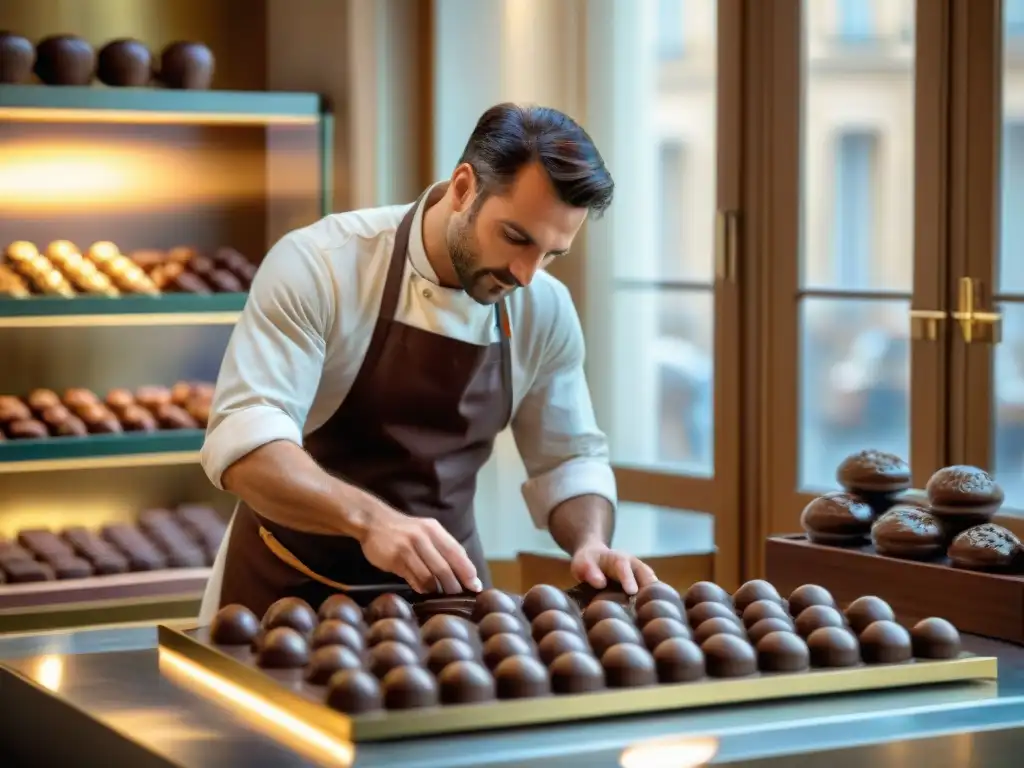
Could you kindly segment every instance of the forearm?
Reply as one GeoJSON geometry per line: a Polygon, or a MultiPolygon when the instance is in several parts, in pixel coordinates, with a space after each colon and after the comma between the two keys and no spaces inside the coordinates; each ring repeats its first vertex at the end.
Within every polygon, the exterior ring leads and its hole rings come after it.
{"type": "Polygon", "coordinates": [[[257,512],[273,522],[296,530],[311,533],[350,536],[362,542],[373,507],[380,504],[379,500],[364,491],[329,475],[299,446],[290,441],[279,440],[264,445],[232,464],[221,476],[225,489],[238,496],[257,512]]]}
{"type": "Polygon", "coordinates": [[[610,544],[614,528],[614,508],[607,498],[595,494],[584,494],[564,501],[551,512],[548,523],[548,528],[555,541],[563,550],[571,555],[585,545],[595,543],[610,544]]]}

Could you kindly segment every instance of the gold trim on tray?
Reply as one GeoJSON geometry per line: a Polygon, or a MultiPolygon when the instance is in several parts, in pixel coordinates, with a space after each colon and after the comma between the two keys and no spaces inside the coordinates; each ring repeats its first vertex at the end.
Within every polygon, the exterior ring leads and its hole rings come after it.
{"type": "Polygon", "coordinates": [[[257,698],[285,710],[311,728],[341,741],[354,743],[574,721],[620,715],[689,709],[707,706],[976,680],[997,680],[998,659],[964,654],[958,659],[947,661],[916,661],[906,664],[811,671],[797,674],[760,674],[750,678],[707,680],[699,682],[517,700],[498,701],[491,704],[453,705],[401,711],[400,716],[384,713],[350,717],[329,708],[310,697],[285,687],[257,668],[244,663],[186,633],[161,625],[158,631],[161,660],[187,675],[192,668],[192,680],[215,696],[216,679],[244,689],[257,698]]]}

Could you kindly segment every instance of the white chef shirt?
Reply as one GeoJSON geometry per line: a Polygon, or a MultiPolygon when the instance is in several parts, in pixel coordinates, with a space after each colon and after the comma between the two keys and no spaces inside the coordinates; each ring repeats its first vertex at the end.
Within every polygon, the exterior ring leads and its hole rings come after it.
{"type": "MultiPolygon", "coordinates": [[[[347,395],[362,364],[378,315],[396,231],[409,204],[330,215],[309,226],[289,233],[271,248],[257,273],[242,315],[232,334],[219,375],[200,461],[212,482],[220,488],[223,471],[239,459],[270,441],[287,440],[299,444],[335,413],[347,395]]],[[[512,432],[529,477],[521,489],[534,523],[543,529],[554,507],[581,494],[597,494],[616,504],[616,487],[605,436],[597,426],[584,371],[584,342],[578,315],[565,285],[541,270],[529,286],[513,292],[507,299],[510,323],[513,394],[512,432]]],[[[422,203],[414,218],[396,316],[398,322],[475,344],[488,345],[498,339],[493,307],[478,304],[462,290],[443,287],[429,263],[422,241],[422,203]]]]}

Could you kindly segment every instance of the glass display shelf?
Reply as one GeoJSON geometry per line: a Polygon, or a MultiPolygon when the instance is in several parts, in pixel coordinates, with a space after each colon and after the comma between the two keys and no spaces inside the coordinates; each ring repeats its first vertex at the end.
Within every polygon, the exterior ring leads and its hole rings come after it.
{"type": "Polygon", "coordinates": [[[60,297],[35,297],[24,299],[0,298],[0,328],[27,328],[99,326],[198,325],[228,325],[236,323],[247,297],[247,293],[226,293],[209,295],[181,294],[166,294],[161,296],[91,297],[64,298],[60,297]]]}
{"type": "Polygon", "coordinates": [[[143,466],[165,466],[197,463],[205,432],[201,429],[185,429],[148,433],[106,434],[83,437],[56,437],[26,440],[11,440],[0,443],[0,474],[41,471],[143,466]]]}

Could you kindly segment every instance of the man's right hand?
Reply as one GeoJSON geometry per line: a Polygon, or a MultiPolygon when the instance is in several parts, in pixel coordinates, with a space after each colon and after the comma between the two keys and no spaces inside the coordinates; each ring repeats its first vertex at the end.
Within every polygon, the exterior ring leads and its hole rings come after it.
{"type": "Polygon", "coordinates": [[[371,564],[384,571],[395,574],[406,580],[413,589],[420,593],[433,593],[440,586],[446,594],[456,594],[465,590],[479,592],[482,588],[476,569],[465,550],[436,519],[411,517],[381,504],[382,509],[374,511],[360,540],[363,553],[371,564]]]}

